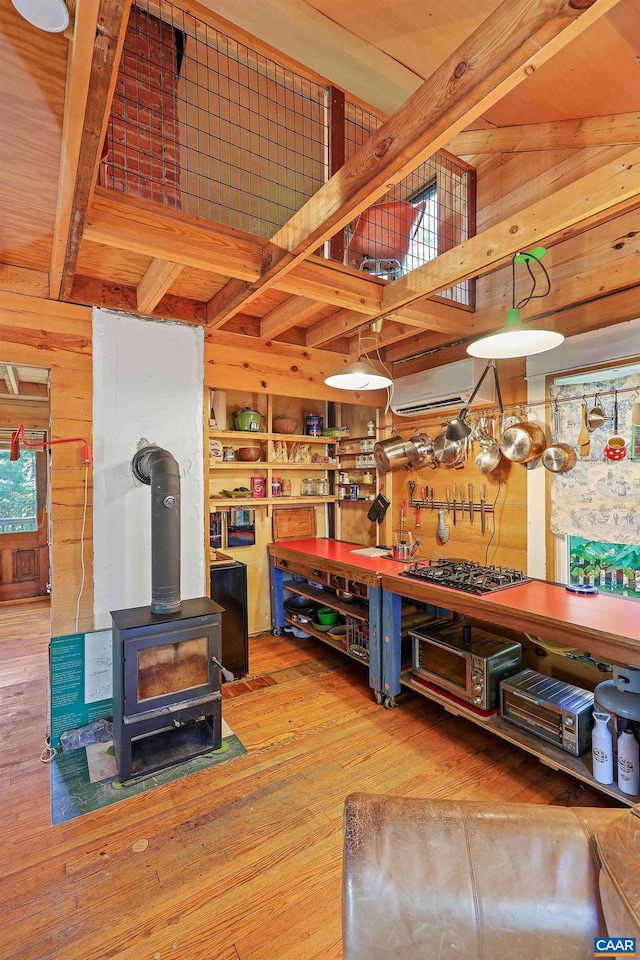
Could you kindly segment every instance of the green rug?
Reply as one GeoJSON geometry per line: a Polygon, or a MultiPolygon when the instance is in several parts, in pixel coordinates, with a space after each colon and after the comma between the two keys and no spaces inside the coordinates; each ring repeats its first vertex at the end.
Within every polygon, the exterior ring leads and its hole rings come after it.
{"type": "Polygon", "coordinates": [[[130,797],[135,796],[246,753],[246,748],[223,719],[222,724],[222,745],[220,749],[169,768],[130,786],[121,786],[118,781],[112,743],[99,743],[57,754],[51,763],[51,823],[55,825],[68,821],[130,797]]]}

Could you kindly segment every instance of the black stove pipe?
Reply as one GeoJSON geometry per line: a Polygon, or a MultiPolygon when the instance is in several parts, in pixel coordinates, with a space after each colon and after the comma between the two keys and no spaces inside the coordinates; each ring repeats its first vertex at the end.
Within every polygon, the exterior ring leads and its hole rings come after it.
{"type": "Polygon", "coordinates": [[[151,612],[160,614],[177,612],[181,608],[180,585],[180,477],[178,463],[171,453],[153,444],[149,444],[138,449],[131,462],[134,475],[143,483],[151,486],[151,551],[152,567],[151,612]]]}

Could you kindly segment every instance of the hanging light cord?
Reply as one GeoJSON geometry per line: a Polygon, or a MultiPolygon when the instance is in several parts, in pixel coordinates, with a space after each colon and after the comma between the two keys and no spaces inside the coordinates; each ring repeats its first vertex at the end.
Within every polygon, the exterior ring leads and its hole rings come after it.
{"type": "Polygon", "coordinates": [[[80,607],[81,599],[84,591],[85,581],[85,532],[87,512],[88,494],[88,465],[85,463],[84,480],[84,495],[83,512],[80,539],[81,579],[76,605],[75,632],[78,633],[80,607]]]}
{"type": "Polygon", "coordinates": [[[373,363],[365,346],[363,346],[363,341],[367,339],[373,339],[375,346],[375,353],[380,364],[391,380],[391,384],[386,387],[387,393],[387,402],[385,408],[385,414],[388,412],[393,396],[394,389],[393,376],[392,372],[382,358],[380,352],[378,340],[378,336],[374,334],[372,337],[366,338],[361,337],[361,328],[358,326],[358,357],[360,358],[363,353],[369,362],[373,363]]]}
{"type": "Polygon", "coordinates": [[[524,254],[517,254],[512,261],[513,307],[519,310],[528,304],[533,299],[543,298],[550,293],[551,287],[549,274],[541,260],[529,251],[524,254]],[[532,281],[532,287],[528,296],[516,304],[515,299],[515,292],[516,286],[515,273],[516,257],[520,255],[526,256],[526,266],[532,281]],[[546,290],[541,293],[536,293],[537,283],[536,277],[531,267],[531,260],[533,260],[540,266],[546,281],[546,290]]]}

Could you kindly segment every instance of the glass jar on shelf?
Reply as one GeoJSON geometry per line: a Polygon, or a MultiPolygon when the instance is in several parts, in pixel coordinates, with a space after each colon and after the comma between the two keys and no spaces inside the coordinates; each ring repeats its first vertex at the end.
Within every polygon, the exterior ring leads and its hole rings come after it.
{"type": "Polygon", "coordinates": [[[292,484],[290,479],[286,478],[282,478],[280,488],[280,495],[283,497],[290,497],[292,494],[292,484]]]}
{"type": "Polygon", "coordinates": [[[223,461],[234,461],[237,459],[235,447],[231,446],[223,446],[223,461]]]}
{"type": "Polygon", "coordinates": [[[315,478],[304,478],[302,481],[302,488],[301,492],[303,496],[317,496],[317,482],[315,478]]]}
{"type": "Polygon", "coordinates": [[[319,478],[316,485],[317,491],[317,496],[328,496],[329,492],[329,484],[328,479],[324,478],[319,478]]]}

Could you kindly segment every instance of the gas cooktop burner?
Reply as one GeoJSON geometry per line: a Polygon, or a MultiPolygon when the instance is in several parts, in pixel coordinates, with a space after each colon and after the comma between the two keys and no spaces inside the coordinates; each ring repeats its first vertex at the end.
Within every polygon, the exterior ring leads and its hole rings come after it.
{"type": "Polygon", "coordinates": [[[484,566],[465,560],[443,560],[433,561],[420,561],[415,563],[400,575],[441,585],[475,594],[485,594],[531,581],[520,571],[498,566],[484,566]]]}

